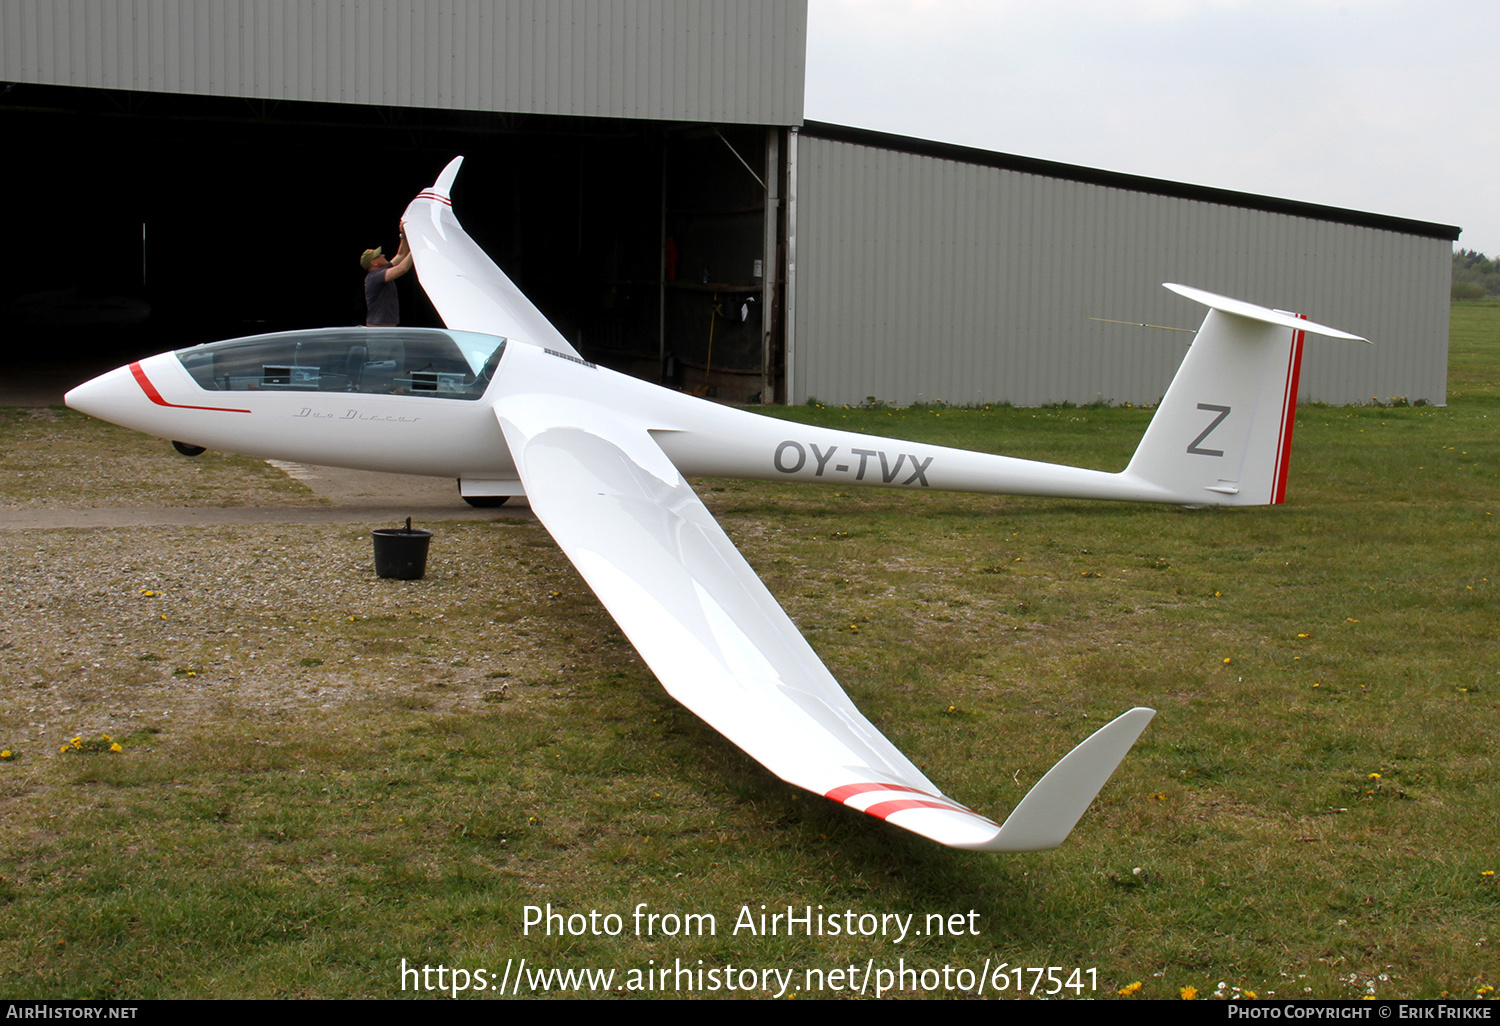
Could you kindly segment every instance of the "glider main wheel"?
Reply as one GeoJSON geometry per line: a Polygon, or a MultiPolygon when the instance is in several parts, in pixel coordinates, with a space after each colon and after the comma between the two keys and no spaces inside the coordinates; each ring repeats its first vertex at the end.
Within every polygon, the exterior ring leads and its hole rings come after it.
{"type": "Polygon", "coordinates": [[[472,507],[481,508],[494,508],[502,506],[508,501],[509,496],[462,496],[463,500],[472,507]]]}
{"type": "Polygon", "coordinates": [[[176,451],[185,456],[194,457],[200,455],[206,451],[205,447],[190,444],[174,440],[172,444],[176,451]]]}

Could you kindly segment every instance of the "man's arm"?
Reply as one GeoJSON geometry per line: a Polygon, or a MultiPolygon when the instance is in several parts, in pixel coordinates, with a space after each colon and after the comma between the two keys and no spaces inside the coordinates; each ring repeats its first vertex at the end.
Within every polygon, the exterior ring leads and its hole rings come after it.
{"type": "Polygon", "coordinates": [[[403,223],[399,247],[390,267],[386,270],[385,281],[391,281],[401,276],[411,269],[413,262],[413,258],[405,232],[403,223]]]}

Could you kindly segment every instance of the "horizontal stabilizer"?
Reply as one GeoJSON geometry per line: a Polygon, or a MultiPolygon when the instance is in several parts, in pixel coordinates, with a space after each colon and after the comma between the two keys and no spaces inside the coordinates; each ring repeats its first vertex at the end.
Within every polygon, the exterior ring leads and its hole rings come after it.
{"type": "Polygon", "coordinates": [[[1273,325],[1335,338],[1369,342],[1363,337],[1309,321],[1291,313],[1275,310],[1180,284],[1164,283],[1164,287],[1181,296],[1223,312],[1273,325]]]}

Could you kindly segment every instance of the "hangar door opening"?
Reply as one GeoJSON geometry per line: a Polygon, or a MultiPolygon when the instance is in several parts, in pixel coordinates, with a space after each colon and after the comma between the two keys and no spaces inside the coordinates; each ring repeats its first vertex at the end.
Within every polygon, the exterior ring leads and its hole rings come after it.
{"type": "MultiPolygon", "coordinates": [[[[778,395],[779,351],[779,177],[774,174],[779,130],[742,126],[689,126],[650,121],[415,109],[16,85],[0,96],[0,127],[13,145],[1,176],[11,195],[34,197],[15,211],[15,235],[28,241],[28,255],[0,287],[0,306],[9,316],[8,356],[45,351],[67,359],[78,381],[99,369],[166,349],[269,331],[357,324],[364,318],[360,251],[378,245],[394,253],[399,213],[454,155],[467,158],[454,190],[455,207],[467,230],[582,353],[605,366],[730,402],[778,395]]],[[[436,326],[440,321],[412,275],[398,281],[403,324],[436,326]]]]}
{"type": "Polygon", "coordinates": [[[682,128],[667,133],[663,165],[662,382],[702,396],[738,403],[774,403],[781,395],[784,256],[782,129],[701,125],[682,128]]]}

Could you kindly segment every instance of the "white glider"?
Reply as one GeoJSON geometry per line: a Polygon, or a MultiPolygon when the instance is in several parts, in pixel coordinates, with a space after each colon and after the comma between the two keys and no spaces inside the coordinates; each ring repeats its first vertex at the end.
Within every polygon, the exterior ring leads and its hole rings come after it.
{"type": "Polygon", "coordinates": [[[153,356],[110,372],[67,393],[67,405],[93,416],[195,445],[301,462],[455,478],[471,502],[522,494],[671,695],[781,778],[949,846],[992,851],[1032,851],[1060,845],[1155,713],[1133,708],[1086,739],[1046,774],[1001,825],[946,796],[859,712],[684,479],[697,475],[1172,503],[1192,506],[1278,503],[1284,494],[1304,332],[1359,338],[1291,315],[1182,286],[1166,286],[1211,308],[1127,469],[1114,474],[792,424],[707,402],[597,367],[583,359],[463,230],[453,213],[450,192],[461,157],[408,206],[404,219],[419,278],[448,329],[334,328],[236,339],[153,356]]]}

